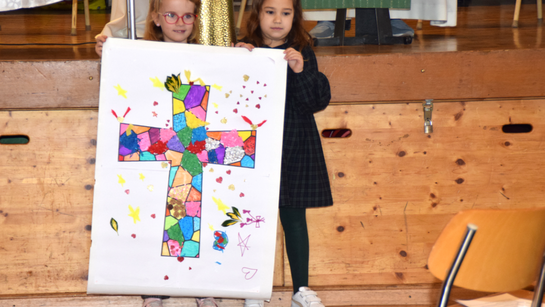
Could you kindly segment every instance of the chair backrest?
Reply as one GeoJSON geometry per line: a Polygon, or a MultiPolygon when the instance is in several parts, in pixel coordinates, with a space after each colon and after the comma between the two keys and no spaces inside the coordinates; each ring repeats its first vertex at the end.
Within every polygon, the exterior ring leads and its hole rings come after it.
{"type": "Polygon", "coordinates": [[[533,283],[537,278],[545,249],[545,206],[544,208],[499,210],[493,209],[481,209],[462,211],[455,215],[447,225],[433,247],[428,260],[428,268],[433,275],[441,280],[445,279],[467,230],[467,224],[471,223],[479,226],[477,231],[455,279],[454,285],[468,289],[489,292],[506,292],[521,289],[533,283]]]}

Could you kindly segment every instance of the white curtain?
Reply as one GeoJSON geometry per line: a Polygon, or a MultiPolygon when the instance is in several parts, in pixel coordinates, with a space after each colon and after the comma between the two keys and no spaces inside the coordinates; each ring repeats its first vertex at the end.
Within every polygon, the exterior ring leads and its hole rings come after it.
{"type": "Polygon", "coordinates": [[[28,8],[48,5],[54,3],[62,1],[60,0],[0,0],[0,11],[8,11],[20,9],[24,8],[28,8]]]}
{"type": "MultiPolygon", "coordinates": [[[[411,9],[390,9],[390,17],[393,19],[413,19],[430,20],[432,25],[447,27],[455,27],[457,24],[457,0],[411,0],[411,9]]],[[[303,17],[307,20],[335,20],[336,14],[336,10],[306,10],[303,17]]],[[[349,9],[347,13],[347,17],[351,18],[355,17],[355,9],[349,9]]]]}

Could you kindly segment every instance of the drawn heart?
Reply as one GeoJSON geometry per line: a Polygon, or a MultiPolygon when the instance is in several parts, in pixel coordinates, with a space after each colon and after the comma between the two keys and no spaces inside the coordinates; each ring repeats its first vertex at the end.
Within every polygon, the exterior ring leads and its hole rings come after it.
{"type": "Polygon", "coordinates": [[[249,101],[248,97],[247,99],[246,97],[246,101],[249,101]]]}
{"type": "Polygon", "coordinates": [[[237,105],[240,105],[240,102],[237,101],[237,105]]]}
{"type": "Polygon", "coordinates": [[[222,177],[220,177],[216,179],[216,182],[221,183],[222,183],[222,179],[223,181],[222,177]]]}
{"type": "Polygon", "coordinates": [[[218,114],[218,111],[215,111],[216,114],[218,114]]]}
{"type": "Polygon", "coordinates": [[[256,108],[260,109],[260,104],[258,104],[257,103],[256,108]]]}
{"type": "Polygon", "coordinates": [[[130,192],[130,190],[128,189],[124,191],[126,192],[124,193],[129,194],[130,192]]]}
{"type": "Polygon", "coordinates": [[[243,84],[243,88],[245,89],[246,88],[243,84]]]}
{"type": "Polygon", "coordinates": [[[259,97],[259,100],[263,99],[261,98],[263,97],[259,97]]]}
{"type": "Polygon", "coordinates": [[[244,267],[243,266],[242,271],[245,275],[245,279],[248,280],[252,279],[256,274],[258,270],[256,269],[255,269],[244,267]]]}
{"type": "Polygon", "coordinates": [[[156,217],[156,215],[155,214],[151,214],[151,216],[154,220],[156,217]]]}
{"type": "Polygon", "coordinates": [[[185,258],[180,256],[181,257],[179,257],[176,259],[180,262],[183,262],[185,258]]]}
{"type": "Polygon", "coordinates": [[[136,235],[134,234],[131,235],[132,238],[136,238],[136,235]]]}
{"type": "Polygon", "coordinates": [[[231,174],[231,170],[227,170],[226,172],[229,176],[231,174]]]}
{"type": "Polygon", "coordinates": [[[238,113],[238,110],[236,108],[232,111],[235,113],[238,113]]]}
{"type": "Polygon", "coordinates": [[[240,193],[240,197],[244,197],[245,196],[244,193],[240,193]]]}
{"type": "Polygon", "coordinates": [[[262,86],[266,87],[268,85],[265,84],[262,86]]]}
{"type": "Polygon", "coordinates": [[[257,84],[259,84],[259,81],[257,81],[257,84]]]}
{"type": "Polygon", "coordinates": [[[253,94],[254,92],[252,89],[251,93],[253,94]]]}
{"type": "Polygon", "coordinates": [[[153,105],[156,106],[158,105],[158,102],[156,101],[154,101],[153,105]]]}
{"type": "Polygon", "coordinates": [[[189,266],[189,270],[192,270],[191,266],[190,268],[189,266]]]}
{"type": "Polygon", "coordinates": [[[169,118],[168,120],[167,118],[167,122],[170,122],[169,118]]]}
{"type": "Polygon", "coordinates": [[[164,280],[169,280],[169,279],[168,275],[165,275],[164,280]]]}

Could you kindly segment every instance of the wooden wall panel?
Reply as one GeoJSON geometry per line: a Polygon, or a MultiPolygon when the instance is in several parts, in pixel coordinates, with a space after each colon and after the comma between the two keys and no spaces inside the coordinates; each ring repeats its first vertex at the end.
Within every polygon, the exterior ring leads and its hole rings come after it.
{"type": "Polygon", "coordinates": [[[427,257],[435,240],[452,215],[461,210],[472,208],[516,208],[545,206],[545,178],[542,174],[545,164],[545,126],[543,107],[545,100],[514,100],[507,101],[435,103],[433,114],[434,133],[425,134],[423,130],[423,112],[421,104],[335,105],[316,115],[320,129],[343,128],[352,129],[352,136],[340,139],[322,139],[333,190],[335,205],[330,208],[309,210],[308,217],[311,236],[311,284],[329,286],[337,285],[410,284],[439,282],[428,273],[426,266],[427,257]],[[502,126],[510,123],[531,124],[533,129],[531,133],[513,134],[502,133],[502,126]]]}
{"type": "MultiPolygon", "coordinates": [[[[316,116],[320,129],[347,128],[352,129],[352,136],[344,139],[322,139],[334,194],[335,205],[329,208],[311,209],[308,214],[311,243],[310,284],[319,289],[404,286],[417,287],[422,284],[433,284],[437,282],[426,269],[426,262],[430,249],[442,228],[453,214],[466,208],[513,208],[543,206],[545,179],[541,174],[545,161],[543,100],[519,100],[435,103],[433,115],[434,133],[423,134],[422,106],[418,103],[343,105],[331,106],[316,116]],[[524,134],[504,134],[500,128],[507,123],[530,123],[534,131],[524,134]]],[[[0,293],[5,296],[85,292],[89,254],[97,112],[93,110],[66,111],[0,111],[0,135],[22,134],[30,136],[29,145],[0,145],[0,259],[0,293]]],[[[276,286],[290,286],[291,279],[288,265],[282,270],[282,254],[277,254],[276,286]]]]}
{"type": "Polygon", "coordinates": [[[0,112],[0,135],[22,134],[29,136],[30,142],[25,145],[0,145],[0,259],[0,293],[4,294],[81,292],[86,288],[90,242],[91,219],[94,178],[94,164],[97,124],[97,111],[30,111],[28,112],[0,112]]]}
{"type": "Polygon", "coordinates": [[[41,109],[64,108],[98,108],[100,65],[100,61],[94,60],[86,61],[31,61],[27,62],[13,61],[0,61],[0,94],[0,109],[41,109]]]}
{"type": "MultiPolygon", "coordinates": [[[[420,53],[364,54],[353,54],[347,55],[329,54],[329,49],[319,49],[317,57],[320,70],[325,73],[331,83],[332,103],[390,103],[394,101],[421,101],[425,99],[448,100],[474,100],[531,97],[545,97],[545,88],[542,83],[542,71],[535,67],[545,67],[545,49],[524,49],[508,50],[420,53]]],[[[99,80],[100,61],[96,60],[85,61],[56,61],[32,62],[0,61],[0,109],[98,108],[99,80]]]]}

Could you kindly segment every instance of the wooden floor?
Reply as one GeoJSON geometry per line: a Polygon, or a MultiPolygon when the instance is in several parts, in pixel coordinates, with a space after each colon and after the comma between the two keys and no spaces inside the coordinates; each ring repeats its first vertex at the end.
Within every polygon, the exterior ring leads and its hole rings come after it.
{"type": "MultiPolygon", "coordinates": [[[[318,55],[343,54],[406,53],[460,51],[475,50],[497,50],[545,48],[543,27],[537,25],[536,4],[526,4],[522,6],[519,28],[515,29],[511,27],[514,9],[514,0],[512,5],[480,6],[458,7],[458,26],[454,28],[443,28],[430,26],[429,22],[424,22],[423,29],[417,31],[412,44],[406,45],[375,46],[371,45],[344,47],[320,47],[315,49],[318,55]]],[[[94,49],[94,36],[99,33],[110,16],[106,12],[94,11],[91,15],[92,31],[85,31],[83,14],[79,14],[77,36],[70,36],[71,11],[56,12],[52,11],[20,10],[0,14],[0,60],[52,60],[97,59],[94,49]]],[[[411,27],[416,28],[416,20],[406,20],[411,27]]],[[[309,31],[316,23],[309,21],[305,25],[309,31]]],[[[355,35],[352,29],[346,36],[355,35]]]]}

